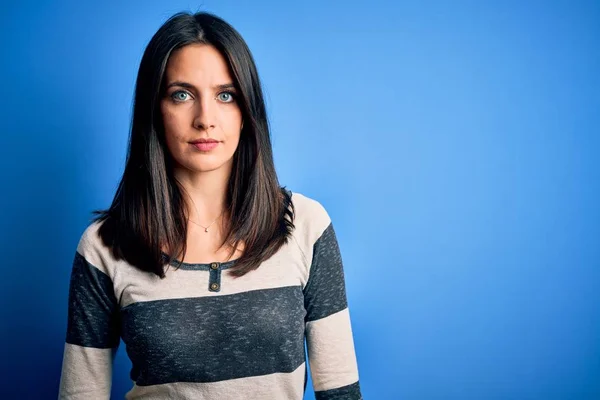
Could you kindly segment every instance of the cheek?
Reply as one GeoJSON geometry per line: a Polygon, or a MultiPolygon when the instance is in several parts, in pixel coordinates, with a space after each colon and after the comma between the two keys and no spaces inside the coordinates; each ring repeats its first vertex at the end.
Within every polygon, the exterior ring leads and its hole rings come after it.
{"type": "Polygon", "coordinates": [[[162,111],[162,116],[166,142],[168,143],[178,139],[181,137],[183,132],[184,132],[183,127],[184,122],[182,120],[182,116],[178,114],[163,108],[162,111]]]}
{"type": "Polygon", "coordinates": [[[167,108],[162,106],[161,110],[163,122],[165,130],[166,131],[173,131],[177,124],[177,120],[176,115],[167,108]]]}
{"type": "Polygon", "coordinates": [[[182,135],[183,130],[180,116],[163,108],[162,111],[162,115],[166,147],[171,156],[172,157],[180,163],[183,156],[184,150],[181,143],[184,141],[182,135]]]}
{"type": "Polygon", "coordinates": [[[241,128],[241,112],[238,110],[224,113],[221,118],[220,124],[228,141],[237,143],[239,140],[241,128]]]}

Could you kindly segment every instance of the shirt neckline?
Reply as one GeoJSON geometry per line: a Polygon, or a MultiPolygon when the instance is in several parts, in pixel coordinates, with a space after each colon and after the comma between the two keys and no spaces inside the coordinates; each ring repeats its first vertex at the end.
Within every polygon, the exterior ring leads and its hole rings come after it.
{"type": "MultiPolygon", "coordinates": [[[[174,259],[168,264],[185,270],[193,270],[210,271],[211,267],[215,263],[219,265],[219,269],[223,270],[231,268],[239,259],[230,260],[225,262],[220,262],[216,261],[209,263],[189,263],[180,261],[176,259],[174,259]]],[[[167,262],[169,257],[166,253],[162,252],[163,259],[167,262]]]]}

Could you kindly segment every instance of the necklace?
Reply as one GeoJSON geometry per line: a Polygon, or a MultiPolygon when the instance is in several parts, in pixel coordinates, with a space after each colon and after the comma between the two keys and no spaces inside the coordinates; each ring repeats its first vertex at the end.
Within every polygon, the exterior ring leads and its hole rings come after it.
{"type": "Polygon", "coordinates": [[[208,226],[204,226],[188,218],[188,220],[196,225],[197,225],[203,228],[207,234],[209,232],[209,228],[220,218],[223,213],[222,211],[217,218],[209,225],[208,226]]]}

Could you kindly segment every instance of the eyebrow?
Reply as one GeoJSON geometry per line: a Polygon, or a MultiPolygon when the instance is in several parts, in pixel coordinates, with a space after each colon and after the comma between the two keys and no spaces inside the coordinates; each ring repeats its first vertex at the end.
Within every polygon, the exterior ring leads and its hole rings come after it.
{"type": "MultiPolygon", "coordinates": [[[[166,88],[170,88],[176,86],[191,89],[196,89],[195,86],[189,83],[181,81],[176,81],[168,84],[166,88]]],[[[224,83],[226,84],[221,84],[213,86],[213,89],[218,90],[235,89],[235,85],[232,83],[224,83]]]]}

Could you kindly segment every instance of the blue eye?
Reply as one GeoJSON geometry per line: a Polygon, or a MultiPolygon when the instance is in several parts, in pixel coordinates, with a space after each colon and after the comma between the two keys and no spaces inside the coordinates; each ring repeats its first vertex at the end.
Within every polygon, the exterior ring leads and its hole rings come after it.
{"type": "Polygon", "coordinates": [[[223,102],[228,103],[233,102],[235,99],[235,94],[231,92],[222,92],[216,97],[223,102]]]}
{"type": "Polygon", "coordinates": [[[183,91],[177,91],[171,94],[171,98],[176,102],[183,102],[187,100],[189,96],[189,95],[187,92],[183,91]]]}

